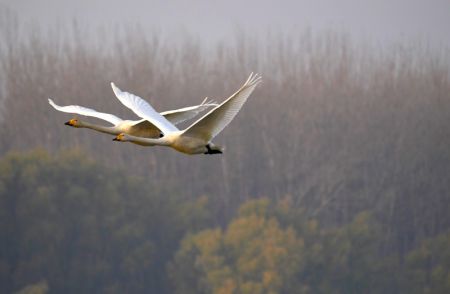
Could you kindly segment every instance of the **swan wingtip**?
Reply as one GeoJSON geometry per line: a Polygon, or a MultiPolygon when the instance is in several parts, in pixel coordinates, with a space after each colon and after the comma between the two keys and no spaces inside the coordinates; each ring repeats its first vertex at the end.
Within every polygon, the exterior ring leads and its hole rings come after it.
{"type": "Polygon", "coordinates": [[[53,106],[57,106],[56,105],[52,99],[50,98],[48,98],[48,103],[53,106]]]}
{"type": "Polygon", "coordinates": [[[111,86],[113,91],[116,95],[118,95],[123,92],[121,90],[120,88],[116,86],[114,82],[111,82],[111,86]]]}

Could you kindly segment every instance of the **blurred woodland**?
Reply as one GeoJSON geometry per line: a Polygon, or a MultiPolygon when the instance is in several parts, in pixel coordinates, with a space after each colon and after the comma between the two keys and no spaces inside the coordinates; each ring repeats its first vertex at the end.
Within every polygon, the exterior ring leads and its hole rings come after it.
{"type": "Polygon", "coordinates": [[[205,48],[187,33],[175,40],[159,38],[158,33],[144,33],[138,26],[90,31],[77,24],[45,31],[36,26],[26,26],[11,14],[0,17],[0,257],[0,293],[416,293],[450,293],[450,60],[447,48],[433,50],[419,42],[403,43],[388,47],[355,43],[343,33],[307,31],[256,38],[245,32],[237,33],[234,41],[205,48]],[[109,84],[112,80],[121,88],[145,98],[159,111],[197,104],[207,96],[220,102],[233,93],[252,71],[261,73],[263,80],[235,119],[213,142],[227,147],[221,156],[187,156],[168,149],[143,147],[112,142],[110,136],[83,129],[71,129],[62,124],[73,116],[55,111],[46,101],[49,96],[59,105],[77,104],[130,119],[136,118],[114,96],[109,84]]]}

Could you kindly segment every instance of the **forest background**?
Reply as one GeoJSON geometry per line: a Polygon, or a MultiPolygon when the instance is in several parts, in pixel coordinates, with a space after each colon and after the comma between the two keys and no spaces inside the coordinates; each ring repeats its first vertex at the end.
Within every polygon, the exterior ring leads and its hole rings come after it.
{"type": "Polygon", "coordinates": [[[255,35],[242,29],[230,41],[206,45],[185,31],[174,41],[136,25],[123,25],[107,31],[93,30],[76,22],[50,29],[24,23],[20,17],[5,9],[0,20],[0,288],[2,293],[405,293],[450,293],[450,63],[448,47],[401,41],[386,47],[353,40],[347,33],[334,30],[316,31],[308,29],[286,34],[255,35]],[[70,129],[62,124],[72,116],[56,112],[46,103],[49,96],[61,105],[76,104],[134,119],[134,115],[120,104],[109,87],[110,82],[147,100],[159,111],[197,104],[206,96],[221,101],[235,91],[252,71],[261,73],[264,79],[233,122],[214,140],[227,148],[221,156],[188,156],[163,148],[148,148],[112,142],[112,137],[87,130],[70,129]]]}

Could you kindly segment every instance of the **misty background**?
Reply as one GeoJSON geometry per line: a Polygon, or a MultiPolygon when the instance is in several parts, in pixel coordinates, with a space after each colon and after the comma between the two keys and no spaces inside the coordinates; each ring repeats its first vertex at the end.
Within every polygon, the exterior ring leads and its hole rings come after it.
{"type": "Polygon", "coordinates": [[[157,1],[131,0],[126,2],[115,0],[75,1],[59,0],[20,0],[12,1],[2,0],[0,3],[18,12],[24,22],[36,23],[48,27],[62,25],[75,21],[87,25],[91,29],[128,24],[139,24],[147,31],[159,30],[166,38],[188,31],[199,43],[229,42],[238,28],[260,35],[286,33],[294,34],[307,28],[317,31],[332,29],[348,33],[357,40],[364,40],[381,44],[403,41],[421,41],[436,47],[443,45],[448,48],[450,37],[447,30],[450,25],[450,3],[446,0],[437,0],[427,1],[423,0],[369,1],[346,0],[340,1],[327,0],[311,1],[307,0],[293,1],[272,1],[268,0],[252,1],[217,1],[213,2],[204,0],[185,1],[181,0],[157,1]]]}
{"type": "Polygon", "coordinates": [[[242,2],[172,1],[0,1],[0,293],[22,293],[449,293],[450,274],[450,51],[450,6],[448,1],[252,1],[242,2]],[[112,136],[63,126],[73,115],[57,112],[47,104],[49,96],[59,105],[77,104],[133,120],[135,115],[119,103],[110,88],[110,82],[149,101],[159,112],[199,103],[206,96],[221,102],[241,86],[251,71],[261,73],[263,80],[231,123],[214,141],[227,149],[221,156],[187,156],[166,148],[149,148],[111,141],[112,136]]]}

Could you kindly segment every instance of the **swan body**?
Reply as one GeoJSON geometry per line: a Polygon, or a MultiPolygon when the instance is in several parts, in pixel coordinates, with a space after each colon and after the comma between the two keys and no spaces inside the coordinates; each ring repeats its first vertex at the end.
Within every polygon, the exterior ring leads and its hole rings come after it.
{"type": "MultiPolygon", "coordinates": [[[[87,128],[111,135],[117,135],[121,133],[125,133],[135,136],[147,138],[157,138],[161,136],[161,131],[153,124],[145,119],[135,120],[123,120],[116,116],[111,114],[99,112],[93,109],[88,108],[76,105],[60,106],[54,103],[52,99],[48,99],[50,105],[57,110],[63,112],[70,113],[99,118],[112,124],[114,126],[104,126],[90,123],[76,119],[72,119],[65,123],[66,125],[78,128],[87,128]]],[[[201,112],[212,106],[217,106],[217,104],[208,102],[206,97],[201,104],[174,110],[167,111],[160,114],[173,124],[178,124],[182,122],[193,118],[201,112]]]]}
{"type": "Polygon", "coordinates": [[[163,137],[157,139],[153,138],[144,138],[123,133],[116,136],[113,140],[123,142],[130,142],[144,146],[167,146],[186,154],[214,154],[223,152],[223,148],[215,145],[210,141],[223,130],[234,118],[255,88],[261,81],[261,77],[252,73],[242,87],[235,93],[184,130],[179,130],[163,116],[155,111],[152,106],[141,98],[127,92],[123,92],[113,84],[112,85],[114,91],[119,100],[139,116],[149,121],[159,128],[164,133],[163,137]]]}

